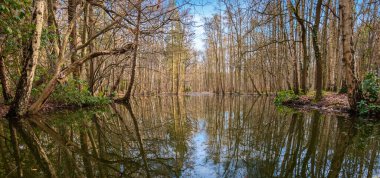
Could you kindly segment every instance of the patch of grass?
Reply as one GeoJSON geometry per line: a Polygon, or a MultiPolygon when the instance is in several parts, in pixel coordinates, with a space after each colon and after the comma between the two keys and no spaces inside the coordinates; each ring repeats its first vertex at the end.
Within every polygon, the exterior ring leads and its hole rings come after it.
{"type": "Polygon", "coordinates": [[[186,86],[184,90],[184,92],[191,92],[192,91],[191,87],[187,86],[186,86]]]}
{"type": "MultiPolygon", "coordinates": [[[[304,95],[307,96],[309,98],[315,98],[316,94],[316,91],[312,90],[313,91],[307,91],[309,92],[304,95]]],[[[333,92],[325,91],[323,89],[322,94],[322,96],[333,94],[333,92]]]]}
{"type": "Polygon", "coordinates": [[[288,114],[296,112],[297,111],[292,108],[286,106],[278,105],[278,107],[276,107],[276,109],[279,113],[288,114]]]}
{"type": "Polygon", "coordinates": [[[314,98],[316,94],[316,92],[314,91],[309,91],[304,95],[307,96],[309,98],[314,98]]]}
{"type": "Polygon", "coordinates": [[[299,98],[298,95],[295,94],[293,90],[284,90],[286,91],[282,91],[278,92],[275,98],[274,102],[276,105],[280,105],[285,103],[288,102],[295,100],[297,100],[299,98]]]}

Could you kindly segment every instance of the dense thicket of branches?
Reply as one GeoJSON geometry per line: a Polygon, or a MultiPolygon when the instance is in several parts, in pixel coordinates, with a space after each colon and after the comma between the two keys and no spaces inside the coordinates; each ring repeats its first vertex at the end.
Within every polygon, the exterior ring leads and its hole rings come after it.
{"type": "Polygon", "coordinates": [[[320,100],[322,96],[322,90],[338,91],[347,89],[350,100],[350,105],[354,108],[360,98],[359,82],[367,72],[372,72],[380,74],[379,27],[379,2],[371,0],[358,1],[346,0],[320,0],[316,1],[300,0],[248,1],[222,0],[221,10],[211,18],[206,19],[207,44],[205,65],[208,69],[204,77],[207,89],[216,92],[245,93],[249,92],[266,93],[290,89],[294,90],[297,95],[300,91],[306,93],[310,90],[316,90],[316,100],[320,100]]]}
{"type": "Polygon", "coordinates": [[[64,1],[48,0],[22,1],[10,0],[1,3],[0,71],[0,75],[4,101],[12,103],[8,115],[10,117],[24,115],[28,113],[37,113],[49,99],[58,85],[68,85],[67,80],[73,81],[78,91],[88,90],[94,96],[98,95],[110,96],[116,93],[124,94],[123,100],[127,100],[136,93],[142,93],[146,91],[161,91],[160,88],[168,84],[174,84],[168,92],[180,92],[184,90],[180,87],[184,77],[184,64],[188,58],[188,43],[186,39],[187,28],[183,28],[190,22],[184,9],[187,2],[177,3],[173,1],[147,0],[104,1],[84,0],[70,0],[64,1]],[[160,82],[163,81],[171,81],[163,78],[172,75],[172,82],[160,82]]]}
{"type": "Polygon", "coordinates": [[[342,30],[353,31],[352,38],[352,50],[354,61],[355,72],[358,78],[362,78],[365,73],[369,71],[379,72],[379,25],[378,10],[379,2],[370,0],[357,2],[351,1],[328,0],[316,1],[295,0],[257,1],[235,1],[222,1],[223,5],[221,12],[206,20],[207,42],[207,53],[206,62],[210,69],[207,74],[206,81],[216,81],[210,83],[211,90],[217,92],[221,91],[236,92],[272,92],[285,89],[293,89],[297,91],[300,87],[304,92],[317,87],[321,82],[323,90],[332,90],[336,91],[347,85],[342,62],[343,52],[343,35],[342,30]],[[342,17],[342,3],[348,4],[351,11],[346,16],[342,17]],[[341,26],[342,22],[354,25],[350,27],[341,26]],[[219,85],[224,82],[228,85],[219,85]],[[347,21],[351,18],[352,22],[347,21]]]}
{"type": "Polygon", "coordinates": [[[358,89],[359,82],[365,74],[370,71],[380,74],[379,2],[374,0],[353,1],[349,0],[320,0],[316,1],[304,0],[222,0],[218,1],[219,7],[213,16],[204,19],[205,39],[205,52],[201,53],[192,49],[193,20],[187,8],[192,3],[185,1],[177,2],[173,0],[124,0],[120,1],[102,0],[69,0],[65,1],[49,0],[20,1],[10,0],[1,2],[0,39],[0,79],[4,101],[8,103],[13,102],[8,116],[18,116],[39,111],[54,93],[57,86],[67,85],[68,81],[74,81],[77,91],[85,90],[96,96],[112,96],[126,102],[134,95],[148,95],[160,93],[169,93],[180,94],[187,91],[208,91],[220,94],[237,93],[253,93],[264,94],[292,88],[297,93],[306,93],[311,90],[316,90],[316,101],[322,98],[322,90],[338,91],[347,88],[351,106],[355,106],[360,97],[358,89]]]}

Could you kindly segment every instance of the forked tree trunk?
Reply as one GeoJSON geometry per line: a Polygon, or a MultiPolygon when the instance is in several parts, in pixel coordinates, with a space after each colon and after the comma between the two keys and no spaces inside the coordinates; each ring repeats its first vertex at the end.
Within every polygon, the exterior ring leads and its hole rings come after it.
{"type": "Polygon", "coordinates": [[[36,0],[34,6],[35,4],[35,9],[33,13],[32,24],[35,24],[35,27],[33,31],[33,36],[25,50],[25,55],[24,64],[20,78],[17,86],[15,98],[13,102],[7,115],[8,118],[13,118],[25,115],[27,113],[29,101],[30,96],[37,63],[40,51],[41,34],[43,25],[43,19],[45,11],[45,0],[36,0]]]}
{"type": "Polygon", "coordinates": [[[307,31],[305,23],[305,20],[300,15],[298,11],[298,5],[300,4],[297,4],[297,10],[290,1],[288,1],[288,5],[289,4],[294,15],[301,28],[301,36],[302,48],[303,62],[302,69],[301,82],[301,86],[302,92],[304,92],[306,94],[308,90],[307,84],[308,72],[310,59],[308,54],[307,43],[307,31]]]}
{"type": "MultiPolygon", "coordinates": [[[[298,70],[298,63],[296,53],[296,43],[294,42],[293,41],[291,46],[289,42],[289,49],[290,55],[292,59],[293,69],[293,89],[296,95],[297,94],[298,96],[299,92],[299,87],[298,70]]],[[[291,11],[289,11],[290,25],[290,39],[293,40],[294,40],[294,33],[295,33],[293,25],[293,17],[291,11]]],[[[287,0],[287,5],[290,10],[291,8],[290,0],[287,0]]]]}

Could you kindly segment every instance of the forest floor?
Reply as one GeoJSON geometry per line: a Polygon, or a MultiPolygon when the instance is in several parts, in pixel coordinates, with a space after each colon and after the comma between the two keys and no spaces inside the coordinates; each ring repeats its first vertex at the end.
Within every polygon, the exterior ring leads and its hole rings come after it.
{"type": "Polygon", "coordinates": [[[297,100],[293,100],[283,103],[286,106],[302,110],[318,110],[325,113],[335,113],[348,114],[350,109],[349,107],[348,98],[346,94],[341,94],[332,92],[328,92],[324,93],[322,100],[318,102],[315,102],[314,98],[315,94],[315,92],[308,93],[310,94],[300,96],[297,100]]]}

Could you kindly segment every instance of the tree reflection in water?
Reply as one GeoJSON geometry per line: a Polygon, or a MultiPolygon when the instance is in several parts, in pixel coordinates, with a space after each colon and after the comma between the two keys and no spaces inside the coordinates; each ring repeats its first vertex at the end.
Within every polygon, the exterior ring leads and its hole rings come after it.
{"type": "Polygon", "coordinates": [[[313,112],[309,113],[300,113],[276,107],[272,104],[272,99],[267,97],[220,97],[204,96],[174,97],[160,97],[138,98],[129,105],[113,104],[107,107],[94,110],[64,111],[14,122],[3,121],[0,125],[0,177],[166,177],[335,177],[371,177],[380,175],[379,158],[379,124],[313,112]]]}

